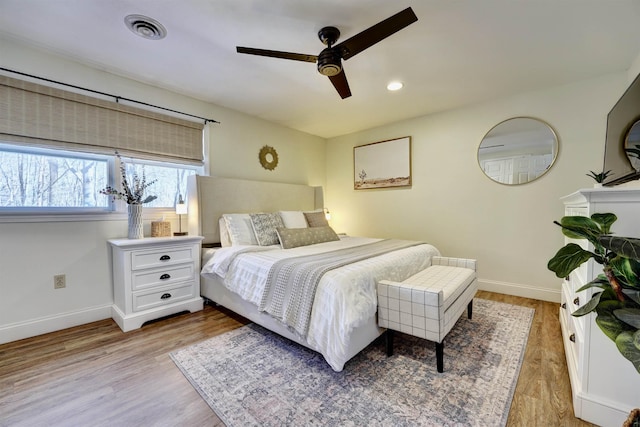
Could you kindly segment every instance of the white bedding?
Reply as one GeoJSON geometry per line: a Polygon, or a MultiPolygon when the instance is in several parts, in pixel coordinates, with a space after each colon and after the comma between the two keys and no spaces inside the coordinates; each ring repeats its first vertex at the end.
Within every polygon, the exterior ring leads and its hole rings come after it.
{"type": "MultiPolygon", "coordinates": [[[[310,347],[322,354],[334,371],[341,371],[348,358],[347,353],[348,345],[353,329],[372,317],[377,310],[376,282],[383,279],[400,281],[428,267],[431,262],[431,257],[440,255],[436,248],[428,244],[421,244],[361,261],[327,272],[319,282],[313,307],[308,335],[305,338],[310,347]]],[[[202,275],[211,277],[218,276],[222,278],[225,286],[256,306],[259,304],[268,273],[273,263],[281,259],[318,253],[366,244],[380,240],[371,238],[340,236],[342,240],[283,250],[278,246],[233,246],[217,249],[212,257],[203,266],[202,275]]]]}

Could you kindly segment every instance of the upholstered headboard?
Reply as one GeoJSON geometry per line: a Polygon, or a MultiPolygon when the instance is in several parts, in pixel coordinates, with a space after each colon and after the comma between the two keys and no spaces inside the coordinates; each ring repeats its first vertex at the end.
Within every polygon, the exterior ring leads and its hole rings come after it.
{"type": "Polygon", "coordinates": [[[273,212],[283,210],[307,210],[322,209],[324,205],[322,187],[314,187],[305,185],[245,180],[239,179],[201,176],[197,175],[188,177],[188,219],[190,235],[199,235],[204,237],[203,243],[220,243],[220,237],[218,221],[223,213],[232,213],[273,212]]]}

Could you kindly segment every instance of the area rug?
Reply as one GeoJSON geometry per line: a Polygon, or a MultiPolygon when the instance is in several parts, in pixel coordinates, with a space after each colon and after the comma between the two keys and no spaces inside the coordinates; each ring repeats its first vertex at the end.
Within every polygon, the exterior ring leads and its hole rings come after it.
{"type": "Polygon", "coordinates": [[[445,339],[443,374],[436,371],[435,343],[397,333],[394,340],[394,355],[387,358],[383,340],[376,341],[347,363],[342,372],[334,372],[319,354],[252,324],[171,353],[172,359],[198,392],[227,426],[417,426],[505,426],[523,358],[534,310],[529,308],[475,298],[472,321],[463,315],[445,339]]]}

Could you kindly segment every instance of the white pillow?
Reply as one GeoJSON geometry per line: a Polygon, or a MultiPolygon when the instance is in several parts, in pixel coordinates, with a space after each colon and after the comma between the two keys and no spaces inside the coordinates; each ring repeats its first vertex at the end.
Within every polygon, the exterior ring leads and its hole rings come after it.
{"type": "Polygon", "coordinates": [[[250,214],[223,214],[231,242],[232,246],[243,245],[259,245],[253,230],[250,214]]]}
{"type": "Polygon", "coordinates": [[[304,215],[302,211],[279,211],[282,220],[286,228],[308,228],[307,222],[304,215]]]}
{"type": "Polygon", "coordinates": [[[222,216],[219,220],[219,224],[220,240],[221,246],[224,247],[232,246],[232,243],[229,234],[225,219],[222,216]]]}

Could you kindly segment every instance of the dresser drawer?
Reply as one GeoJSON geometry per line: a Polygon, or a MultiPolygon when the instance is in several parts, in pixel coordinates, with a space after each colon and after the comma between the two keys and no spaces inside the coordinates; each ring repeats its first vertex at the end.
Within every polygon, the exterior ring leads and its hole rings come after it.
{"type": "Polygon", "coordinates": [[[563,286],[560,316],[560,322],[562,326],[563,339],[565,343],[565,348],[569,347],[570,351],[567,355],[571,360],[575,367],[577,368],[581,362],[580,354],[583,348],[584,336],[584,328],[582,323],[584,318],[580,317],[575,317],[571,314],[574,310],[574,306],[571,299],[576,297],[570,293],[566,283],[563,286]]]}
{"type": "Polygon", "coordinates": [[[193,264],[192,263],[170,266],[163,268],[150,269],[132,272],[132,290],[134,291],[172,284],[187,281],[191,281],[194,279],[195,275],[193,264]]]}
{"type": "Polygon", "coordinates": [[[162,248],[144,251],[136,251],[131,253],[131,266],[132,270],[136,270],[161,266],[192,261],[195,257],[192,247],[169,247],[162,249],[162,248]]]}
{"type": "Polygon", "coordinates": [[[133,311],[136,312],[174,303],[194,297],[193,292],[194,287],[192,282],[181,286],[170,288],[166,288],[162,290],[151,292],[141,292],[133,294],[133,311]]]}

